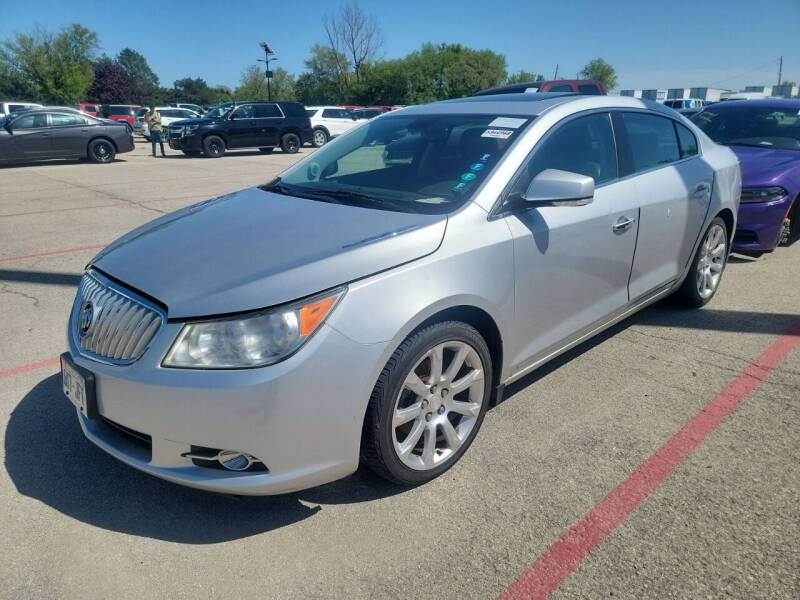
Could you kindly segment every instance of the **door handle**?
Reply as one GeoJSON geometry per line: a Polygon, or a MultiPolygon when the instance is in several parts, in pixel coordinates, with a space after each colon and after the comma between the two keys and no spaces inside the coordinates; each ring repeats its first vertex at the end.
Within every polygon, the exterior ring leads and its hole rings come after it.
{"type": "Polygon", "coordinates": [[[705,199],[706,195],[710,190],[710,184],[704,182],[697,185],[693,192],[693,198],[698,199],[705,199]]]}
{"type": "Polygon", "coordinates": [[[636,219],[624,216],[619,218],[617,222],[612,226],[612,230],[616,232],[627,230],[631,226],[635,223],[636,219]]]}

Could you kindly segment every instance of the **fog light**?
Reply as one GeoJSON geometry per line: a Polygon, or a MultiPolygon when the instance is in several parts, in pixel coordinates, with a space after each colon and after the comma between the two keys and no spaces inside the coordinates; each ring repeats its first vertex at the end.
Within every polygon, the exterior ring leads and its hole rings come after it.
{"type": "Polygon", "coordinates": [[[260,461],[251,455],[234,451],[220,451],[217,457],[219,463],[228,470],[239,471],[247,470],[252,464],[260,461]]]}
{"type": "Polygon", "coordinates": [[[191,459],[197,466],[222,468],[234,471],[259,470],[267,470],[262,461],[251,455],[239,451],[221,450],[192,446],[192,452],[183,453],[182,456],[191,459]]]}

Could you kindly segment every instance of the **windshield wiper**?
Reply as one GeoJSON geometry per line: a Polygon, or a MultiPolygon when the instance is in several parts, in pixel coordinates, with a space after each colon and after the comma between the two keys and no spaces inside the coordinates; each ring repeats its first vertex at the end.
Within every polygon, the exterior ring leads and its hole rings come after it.
{"type": "Polygon", "coordinates": [[[384,198],[380,198],[348,190],[334,189],[307,189],[302,192],[308,196],[339,204],[352,204],[358,206],[372,208],[384,208],[404,212],[420,212],[410,202],[396,201],[384,198]]]}

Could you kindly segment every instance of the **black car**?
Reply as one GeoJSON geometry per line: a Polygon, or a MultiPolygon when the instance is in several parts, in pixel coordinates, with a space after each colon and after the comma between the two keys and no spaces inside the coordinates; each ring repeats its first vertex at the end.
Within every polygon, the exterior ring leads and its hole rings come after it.
{"type": "Polygon", "coordinates": [[[101,120],[68,108],[49,107],[24,110],[0,117],[0,162],[22,162],[58,158],[83,157],[98,163],[111,163],[117,153],[129,152],[134,149],[133,135],[126,123],[101,120]]]}
{"type": "Polygon", "coordinates": [[[182,120],[171,123],[167,128],[167,138],[170,147],[190,156],[204,155],[213,158],[221,157],[227,149],[257,148],[264,153],[271,153],[278,145],[285,153],[296,153],[303,144],[312,141],[311,123],[302,104],[294,102],[276,102],[246,101],[225,103],[209,110],[202,118],[182,120]]]}

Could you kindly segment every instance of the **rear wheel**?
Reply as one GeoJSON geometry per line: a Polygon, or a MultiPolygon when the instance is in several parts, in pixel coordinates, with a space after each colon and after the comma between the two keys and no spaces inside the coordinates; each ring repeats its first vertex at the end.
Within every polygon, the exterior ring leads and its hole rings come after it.
{"type": "Polygon", "coordinates": [[[87,155],[92,162],[99,163],[109,163],[113,161],[115,157],[115,149],[113,145],[109,140],[103,139],[95,139],[88,144],[87,155]]]}
{"type": "Polygon", "coordinates": [[[488,346],[476,329],[462,322],[449,321],[432,325],[407,338],[387,362],[371,395],[363,428],[361,456],[364,463],[378,474],[401,485],[419,485],[439,476],[457,462],[475,438],[482,422],[491,392],[492,366],[488,346]]]}
{"type": "Polygon", "coordinates": [[[217,158],[223,156],[225,153],[225,144],[223,139],[215,135],[210,135],[203,140],[203,152],[207,158],[217,158]]]}
{"type": "Polygon", "coordinates": [[[329,138],[327,132],[323,129],[314,129],[313,132],[312,142],[314,147],[318,148],[324,145],[328,142],[329,138]]]}
{"type": "Polygon", "coordinates": [[[697,250],[688,273],[677,295],[682,302],[692,307],[701,307],[711,300],[718,288],[727,259],[728,253],[728,243],[725,222],[719,217],[715,217],[709,226],[697,250]]]}
{"type": "Polygon", "coordinates": [[[288,133],[283,135],[281,139],[281,147],[283,152],[292,154],[298,152],[300,145],[300,138],[296,134],[292,133],[288,133]]]}

